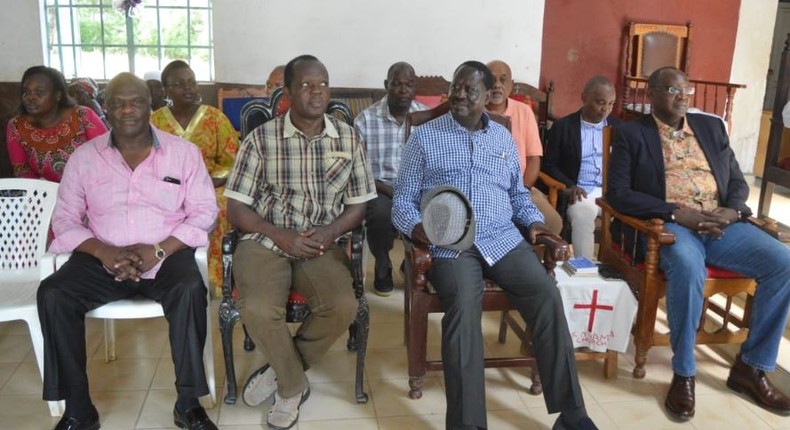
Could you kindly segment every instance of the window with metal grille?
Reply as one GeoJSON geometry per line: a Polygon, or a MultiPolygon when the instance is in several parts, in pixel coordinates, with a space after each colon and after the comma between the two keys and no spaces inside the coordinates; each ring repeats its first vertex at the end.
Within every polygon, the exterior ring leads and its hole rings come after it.
{"type": "Polygon", "coordinates": [[[44,7],[47,51],[46,55],[49,65],[62,71],[66,77],[91,77],[95,79],[110,79],[120,72],[129,71],[141,76],[147,71],[160,70],[172,60],[179,59],[187,61],[200,81],[213,81],[213,50],[211,0],[143,0],[142,5],[134,8],[130,17],[115,8],[112,0],[45,0],[44,7]]]}

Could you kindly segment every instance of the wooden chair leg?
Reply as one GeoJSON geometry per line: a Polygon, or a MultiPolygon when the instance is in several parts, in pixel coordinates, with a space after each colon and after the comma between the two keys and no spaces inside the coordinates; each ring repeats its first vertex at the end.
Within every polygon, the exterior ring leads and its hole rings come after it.
{"type": "Polygon", "coordinates": [[[237,386],[233,356],[233,329],[236,323],[240,318],[238,310],[234,304],[225,302],[220,305],[219,312],[219,322],[227,382],[228,390],[223,402],[226,404],[235,404],[237,399],[237,386]]]}
{"type": "Polygon", "coordinates": [[[244,350],[250,352],[254,350],[256,346],[255,344],[249,335],[247,331],[246,327],[243,323],[242,325],[245,336],[244,342],[243,345],[244,350]]]}
{"type": "Polygon", "coordinates": [[[409,324],[411,328],[408,333],[409,339],[407,343],[408,366],[410,390],[409,397],[413,399],[418,399],[422,397],[422,388],[427,368],[427,340],[428,316],[427,301],[418,299],[412,300],[409,316],[409,324]]]}
{"type": "Polygon", "coordinates": [[[354,324],[356,329],[356,337],[355,348],[357,355],[356,372],[355,395],[357,403],[363,404],[368,402],[368,396],[364,391],[364,372],[367,342],[369,331],[369,306],[365,295],[358,297],[359,305],[356,320],[354,324]]]}
{"type": "Polygon", "coordinates": [[[502,344],[506,343],[507,329],[508,311],[502,311],[501,315],[500,322],[498,337],[498,342],[502,344]]]}

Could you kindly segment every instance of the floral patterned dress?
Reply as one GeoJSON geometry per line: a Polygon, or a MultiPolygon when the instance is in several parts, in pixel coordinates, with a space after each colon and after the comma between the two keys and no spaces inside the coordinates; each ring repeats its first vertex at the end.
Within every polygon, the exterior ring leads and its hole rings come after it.
{"type": "Polygon", "coordinates": [[[91,109],[80,106],[75,106],[54,126],[47,128],[39,128],[34,125],[22,115],[17,115],[9,121],[6,131],[9,157],[13,167],[14,175],[21,178],[40,178],[56,182],[60,182],[66,162],[75,149],[92,139],[108,131],[101,119],[91,109]]]}
{"type": "MultiPolygon", "coordinates": [[[[232,167],[238,147],[238,134],[228,119],[219,109],[206,105],[201,105],[185,130],[177,121],[168,106],[156,110],[151,116],[151,123],[160,130],[176,135],[193,143],[199,147],[211,178],[226,178],[232,167]]],[[[216,296],[221,295],[222,277],[221,242],[224,235],[230,228],[226,213],[227,199],[223,196],[224,186],[215,189],[220,212],[217,221],[217,225],[210,238],[209,257],[209,287],[216,296]]]]}

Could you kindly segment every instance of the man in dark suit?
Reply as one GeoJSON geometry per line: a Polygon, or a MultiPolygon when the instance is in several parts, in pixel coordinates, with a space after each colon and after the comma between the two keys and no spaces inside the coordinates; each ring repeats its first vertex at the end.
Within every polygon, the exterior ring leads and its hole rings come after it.
{"type": "Polygon", "coordinates": [[[601,76],[595,76],[587,81],[581,96],[583,106],[580,110],[555,122],[550,131],[542,168],[544,172],[566,185],[566,193],[568,200],[567,217],[572,227],[572,242],[576,256],[594,257],[594,239],[595,219],[601,210],[595,205],[595,199],[601,196],[602,182],[603,128],[607,126],[616,126],[621,122],[610,115],[616,99],[614,88],[608,79],[601,76]]]}
{"type": "Polygon", "coordinates": [[[706,276],[705,263],[757,279],[757,287],[753,302],[748,339],[743,344],[729,375],[727,387],[745,394],[760,406],[780,415],[790,414],[790,399],[773,386],[764,373],[774,371],[778,350],[790,307],[790,250],[751,224],[742,221],[752,213],[746,205],[749,189],[740,170],[721,121],[708,115],[687,114],[688,98],[694,91],[684,74],[675,68],[667,67],[656,70],[649,78],[647,94],[652,105],[652,114],[621,126],[617,132],[609,167],[607,199],[617,211],[639,218],[661,218],[666,221],[665,228],[675,234],[675,245],[661,247],[659,264],[667,280],[666,297],[674,376],[665,403],[668,412],[677,419],[688,420],[694,416],[695,359],[694,352],[696,329],[702,310],[702,293],[706,276]]]}

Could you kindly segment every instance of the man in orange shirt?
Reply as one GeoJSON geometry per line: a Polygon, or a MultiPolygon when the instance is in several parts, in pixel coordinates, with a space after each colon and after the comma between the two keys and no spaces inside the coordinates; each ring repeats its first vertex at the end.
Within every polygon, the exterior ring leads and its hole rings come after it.
{"type": "Polygon", "coordinates": [[[559,234],[562,229],[562,219],[555,209],[551,205],[544,194],[534,187],[540,168],[540,160],[543,154],[543,150],[536,119],[531,107],[524,103],[515,100],[509,99],[514,87],[511,70],[508,64],[499,60],[487,63],[488,67],[494,76],[494,85],[486,110],[490,112],[509,117],[511,121],[511,132],[516,144],[525,187],[530,189],[532,196],[532,200],[544,216],[547,225],[552,232],[559,234]]]}

